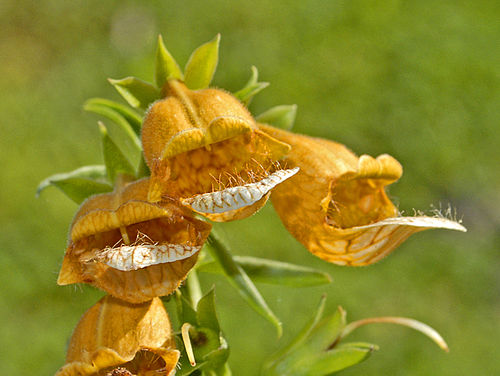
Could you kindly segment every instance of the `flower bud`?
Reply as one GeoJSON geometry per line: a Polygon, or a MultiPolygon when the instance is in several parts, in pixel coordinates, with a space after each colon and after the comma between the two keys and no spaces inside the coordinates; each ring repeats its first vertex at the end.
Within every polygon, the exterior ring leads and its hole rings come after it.
{"type": "MultiPolygon", "coordinates": [[[[149,200],[155,202],[165,195],[179,199],[185,203],[195,199],[199,195],[255,182],[267,176],[268,171],[278,159],[282,158],[289,150],[289,146],[258,130],[254,120],[246,108],[234,97],[228,93],[218,89],[189,90],[184,84],[176,80],[169,80],[164,89],[165,98],[154,103],[145,117],[142,130],[142,142],[146,161],[152,172],[152,183],[149,195],[149,200]]],[[[242,218],[252,214],[265,204],[269,195],[267,191],[261,198],[248,200],[243,207],[229,205],[226,209],[215,212],[211,210],[205,211],[193,209],[214,221],[225,221],[242,218]]]]}
{"type": "Polygon", "coordinates": [[[117,299],[107,295],[85,313],[75,329],[68,347],[66,363],[56,374],[56,376],[69,376],[134,375],[156,375],[173,376],[180,353],[176,350],[169,317],[160,299],[156,298],[143,304],[135,305],[117,299]]]}

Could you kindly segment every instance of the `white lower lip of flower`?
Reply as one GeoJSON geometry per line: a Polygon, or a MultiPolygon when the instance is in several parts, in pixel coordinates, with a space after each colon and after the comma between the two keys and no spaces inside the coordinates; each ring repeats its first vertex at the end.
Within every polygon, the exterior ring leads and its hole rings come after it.
{"type": "Polygon", "coordinates": [[[110,247],[103,249],[94,259],[116,269],[126,271],[136,270],[158,264],[169,263],[185,259],[190,257],[200,250],[201,246],[193,246],[177,244],[163,244],[159,245],[149,244],[144,244],[140,245],[124,245],[112,248],[110,247]]]}
{"type": "Polygon", "coordinates": [[[277,185],[281,183],[294,175],[299,171],[299,166],[292,169],[280,170],[273,173],[258,182],[246,184],[241,186],[232,187],[219,191],[197,195],[187,199],[181,199],[182,203],[188,205],[195,211],[201,213],[211,213],[209,214],[222,213],[234,210],[251,205],[258,201],[277,185]]]}

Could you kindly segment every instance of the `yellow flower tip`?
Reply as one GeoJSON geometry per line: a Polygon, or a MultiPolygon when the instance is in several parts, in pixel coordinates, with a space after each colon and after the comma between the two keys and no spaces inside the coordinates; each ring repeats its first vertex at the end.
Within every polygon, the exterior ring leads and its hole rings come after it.
{"type": "Polygon", "coordinates": [[[62,285],[74,283],[89,283],[119,298],[132,303],[140,303],[158,296],[168,295],[180,285],[196,262],[199,252],[211,229],[211,225],[195,218],[181,206],[174,202],[151,203],[146,200],[149,190],[149,179],[144,179],[125,186],[110,194],[97,195],[84,202],[75,217],[70,233],[70,239],[57,282],[62,285]]]}
{"type": "Polygon", "coordinates": [[[180,354],[175,348],[175,343],[168,315],[160,299],[155,298],[148,302],[136,305],[127,303],[107,295],[85,313],[75,329],[69,344],[65,365],[57,372],[55,376],[71,376],[78,375],[85,376],[143,374],[151,374],[174,375],[180,354]]]}
{"type": "Polygon", "coordinates": [[[324,260],[340,265],[364,266],[377,262],[388,254],[411,235],[417,232],[433,228],[440,228],[464,231],[464,227],[458,222],[445,218],[420,216],[414,217],[399,217],[397,210],[387,196],[385,187],[400,178],[403,170],[399,162],[387,154],[375,158],[365,155],[358,157],[343,145],[331,141],[299,135],[265,125],[259,125],[260,129],[279,140],[291,145],[292,149],[284,159],[289,167],[300,166],[299,173],[276,187],[271,196],[275,208],[288,230],[311,252],[324,260]]]}
{"type": "Polygon", "coordinates": [[[205,212],[192,207],[189,202],[201,195],[213,193],[229,188],[255,183],[275,172],[277,160],[281,159],[290,149],[289,145],[257,129],[255,121],[246,108],[232,95],[222,90],[216,89],[189,90],[181,81],[169,80],[165,89],[165,98],[155,103],[146,114],[142,130],[142,142],[146,161],[152,172],[152,182],[148,198],[151,202],[158,202],[164,195],[184,203],[187,207],[214,221],[226,221],[244,218],[254,213],[264,205],[269,195],[265,193],[253,200],[247,200],[245,207],[228,205],[223,212],[205,212]]]}

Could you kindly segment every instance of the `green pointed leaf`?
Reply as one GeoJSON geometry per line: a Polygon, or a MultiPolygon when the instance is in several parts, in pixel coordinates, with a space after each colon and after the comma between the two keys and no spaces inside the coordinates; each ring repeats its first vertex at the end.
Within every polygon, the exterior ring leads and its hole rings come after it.
{"type": "Polygon", "coordinates": [[[181,311],[180,309],[181,314],[179,315],[179,319],[182,324],[187,322],[194,326],[198,326],[197,319],[197,315],[195,309],[191,306],[190,302],[182,296],[181,297],[181,311]]]}
{"type": "Polygon", "coordinates": [[[107,128],[110,137],[130,163],[134,168],[138,168],[142,154],[142,148],[140,139],[128,121],[118,112],[114,109],[108,107],[87,102],[87,103],[84,107],[85,110],[96,113],[110,119],[113,123],[108,124],[107,128]]]}
{"type": "Polygon", "coordinates": [[[340,307],[338,307],[337,311],[333,314],[325,318],[318,323],[310,334],[307,347],[310,349],[310,352],[317,352],[324,351],[334,344],[339,337],[342,330],[345,326],[346,322],[346,312],[340,307]]]}
{"type": "Polygon", "coordinates": [[[256,117],[256,120],[261,123],[269,124],[278,128],[287,130],[291,130],[294,124],[296,116],[297,105],[282,105],[274,107],[268,110],[256,117]]]}
{"type": "Polygon", "coordinates": [[[220,332],[220,328],[215,308],[215,293],[213,287],[209,292],[200,299],[197,306],[197,317],[198,325],[211,329],[218,333],[220,332]]]}
{"type": "MultiPolygon", "coordinates": [[[[295,287],[316,286],[331,283],[331,278],[329,274],[315,269],[298,265],[267,259],[242,256],[234,256],[233,258],[238,265],[241,266],[251,279],[255,282],[295,287]]],[[[197,269],[198,271],[211,273],[224,274],[223,270],[219,263],[213,261],[200,265],[197,269]]]]}
{"type": "Polygon", "coordinates": [[[191,55],[186,65],[185,72],[185,83],[189,89],[195,90],[207,88],[211,82],[216,69],[218,61],[218,51],[219,49],[220,33],[215,38],[197,48],[191,55]]]}
{"type": "Polygon", "coordinates": [[[349,346],[338,346],[340,347],[324,353],[320,353],[313,357],[308,359],[301,364],[297,365],[297,373],[291,373],[295,375],[312,376],[324,376],[333,374],[339,371],[357,364],[368,358],[371,354],[375,347],[373,346],[369,348],[349,346]]]}
{"type": "Polygon", "coordinates": [[[160,90],[151,84],[134,77],[127,77],[119,80],[109,79],[108,80],[116,89],[119,93],[132,107],[146,110],[150,104],[160,98],[160,90]]]}
{"type": "Polygon", "coordinates": [[[115,120],[109,117],[113,115],[109,110],[113,111],[117,113],[123,117],[132,127],[134,131],[137,135],[140,135],[142,123],[142,116],[137,112],[129,107],[117,102],[106,99],[100,98],[93,98],[86,101],[84,105],[84,109],[88,111],[96,113],[104,116],[113,120],[115,120]],[[106,111],[102,109],[109,109],[106,111]]]}
{"type": "Polygon", "coordinates": [[[282,331],[282,324],[269,307],[258,290],[245,272],[233,259],[228,250],[216,236],[212,230],[212,234],[210,235],[208,240],[209,244],[208,249],[211,255],[221,266],[231,285],[236,288],[239,293],[252,308],[262,316],[272,323],[275,327],[280,338],[282,331]]]}
{"type": "Polygon", "coordinates": [[[161,89],[164,85],[169,79],[176,79],[183,80],[183,75],[177,63],[173,57],[166,48],[164,44],[163,39],[160,34],[158,37],[158,43],[156,53],[156,62],[155,79],[157,87],[161,89]]]}
{"type": "Polygon", "coordinates": [[[275,353],[268,359],[264,365],[264,369],[270,369],[282,359],[299,347],[304,343],[312,331],[321,319],[323,314],[326,301],[326,295],[323,295],[313,317],[310,320],[302,329],[294,339],[287,345],[280,350],[275,353]]]}
{"type": "Polygon", "coordinates": [[[257,67],[253,66],[251,67],[252,73],[251,77],[247,83],[243,88],[233,94],[233,95],[246,105],[248,105],[253,97],[258,93],[265,88],[269,86],[269,82],[258,82],[258,72],[257,67]]]}
{"type": "Polygon", "coordinates": [[[103,157],[105,164],[109,181],[114,185],[115,179],[118,174],[122,174],[134,177],[135,173],[133,168],[117,146],[110,138],[106,126],[101,122],[97,122],[101,133],[102,139],[102,145],[103,157]]]}
{"type": "Polygon", "coordinates": [[[87,198],[95,194],[109,192],[113,190],[113,187],[105,181],[106,174],[106,170],[105,166],[99,165],[92,165],[79,168],[71,172],[52,175],[41,182],[37,189],[36,195],[38,197],[43,190],[52,185],[59,189],[71,199],[78,204],[82,202],[87,198]]]}

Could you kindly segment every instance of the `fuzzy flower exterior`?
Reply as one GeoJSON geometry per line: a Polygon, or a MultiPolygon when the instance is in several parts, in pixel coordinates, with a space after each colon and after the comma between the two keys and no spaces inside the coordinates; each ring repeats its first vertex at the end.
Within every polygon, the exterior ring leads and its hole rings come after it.
{"type": "Polygon", "coordinates": [[[147,201],[150,179],[144,179],[129,184],[110,193],[93,196],[83,203],[76,215],[71,226],[69,243],[58,279],[58,284],[89,283],[116,297],[132,303],[141,303],[156,297],[170,294],[177,288],[197,261],[198,254],[211,229],[211,225],[192,217],[191,212],[171,202],[163,203],[151,203],[147,201]]]}
{"type": "Polygon", "coordinates": [[[442,228],[466,231],[459,223],[443,218],[421,216],[413,217],[401,217],[385,192],[385,187],[399,179],[402,174],[402,168],[399,162],[387,154],[375,158],[365,155],[358,157],[343,145],[327,140],[295,134],[266,125],[261,124],[259,128],[271,136],[292,146],[291,150],[283,161],[289,167],[301,167],[298,174],[276,187],[271,196],[274,206],[286,228],[311,252],[324,260],[340,265],[362,266],[374,263],[385,257],[410,236],[417,232],[433,228],[442,228]]]}
{"type": "Polygon", "coordinates": [[[161,300],[157,298],[145,303],[138,305],[127,303],[107,295],[85,313],[75,329],[69,344],[66,359],[66,364],[57,372],[55,376],[99,376],[119,374],[174,376],[180,353],[175,348],[175,343],[169,318],[161,300]]]}
{"type": "MultiPolygon", "coordinates": [[[[289,145],[279,141],[258,129],[254,120],[244,105],[229,93],[218,89],[189,90],[181,81],[170,80],[164,88],[165,98],[154,103],[146,114],[142,129],[142,141],[145,159],[152,172],[152,182],[148,198],[153,202],[160,200],[166,195],[185,203],[195,199],[201,195],[254,182],[265,177],[268,170],[290,150],[289,145]]],[[[254,213],[264,205],[270,195],[268,191],[262,197],[245,200],[244,205],[229,205],[225,210],[211,211],[201,211],[191,208],[214,221],[228,221],[246,217],[254,213]]]]}

